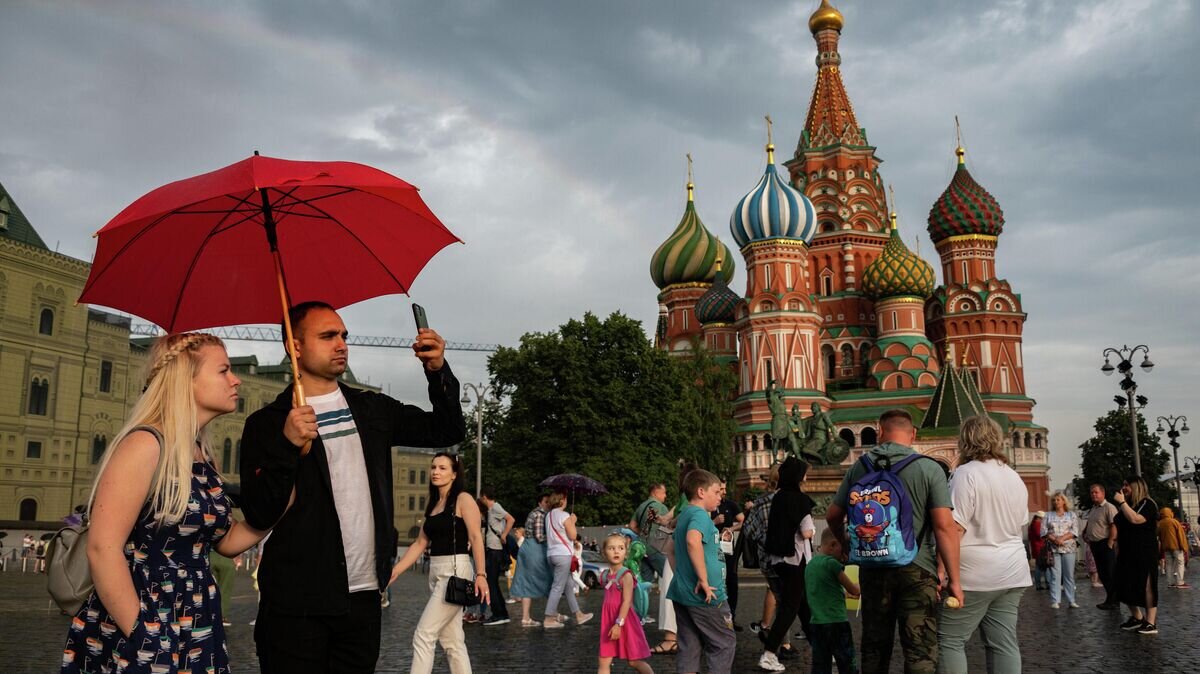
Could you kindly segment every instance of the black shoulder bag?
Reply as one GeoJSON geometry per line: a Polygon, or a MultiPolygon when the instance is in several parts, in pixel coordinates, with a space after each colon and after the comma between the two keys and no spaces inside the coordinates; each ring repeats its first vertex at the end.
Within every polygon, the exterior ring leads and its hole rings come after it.
{"type": "Polygon", "coordinates": [[[454,561],[452,574],[448,579],[444,599],[445,603],[467,607],[478,605],[480,601],[476,594],[473,580],[458,577],[456,565],[457,560],[456,543],[457,502],[455,502],[451,520],[452,540],[451,554],[454,561]]]}

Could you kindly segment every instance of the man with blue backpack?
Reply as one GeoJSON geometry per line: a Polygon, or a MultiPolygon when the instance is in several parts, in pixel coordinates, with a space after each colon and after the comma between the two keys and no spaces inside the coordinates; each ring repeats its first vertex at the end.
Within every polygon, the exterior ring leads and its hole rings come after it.
{"type": "Polygon", "coordinates": [[[940,593],[947,594],[947,607],[962,606],[963,595],[959,580],[959,533],[953,519],[946,471],[934,460],[913,451],[917,431],[908,412],[897,409],[887,411],[879,419],[881,442],[852,464],[827,510],[827,522],[838,538],[850,564],[859,564],[862,605],[862,673],[888,673],[897,625],[900,632],[906,674],[933,674],[937,668],[937,605],[940,593]],[[940,578],[935,552],[947,577],[940,578]]]}

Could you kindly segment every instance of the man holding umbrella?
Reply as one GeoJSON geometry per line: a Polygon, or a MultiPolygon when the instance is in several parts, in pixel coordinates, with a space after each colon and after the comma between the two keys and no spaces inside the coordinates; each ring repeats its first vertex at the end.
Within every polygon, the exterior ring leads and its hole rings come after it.
{"type": "Polygon", "coordinates": [[[242,509],[251,526],[274,530],[266,545],[259,575],[261,601],[254,635],[262,672],[374,672],[380,644],[380,594],[390,578],[389,556],[394,546],[391,446],[448,447],[466,436],[458,382],[444,358],[444,341],[434,330],[420,329],[413,347],[427,377],[431,412],[403,404],[383,394],[354,389],[338,381],[347,368],[346,327],[337,312],[328,304],[307,301],[289,310],[298,372],[309,404],[293,407],[293,385],[286,388],[276,400],[247,418],[242,441],[242,509]]]}

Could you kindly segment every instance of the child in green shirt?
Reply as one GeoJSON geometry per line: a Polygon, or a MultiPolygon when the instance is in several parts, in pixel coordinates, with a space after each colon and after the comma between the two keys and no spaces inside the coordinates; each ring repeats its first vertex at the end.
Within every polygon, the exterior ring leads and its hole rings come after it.
{"type": "Polygon", "coordinates": [[[731,612],[726,603],[725,568],[718,532],[709,514],[720,504],[722,482],[716,475],[697,468],[686,475],[682,483],[689,503],[678,512],[674,533],[675,559],[676,569],[666,597],[674,603],[677,626],[678,653],[676,657],[676,671],[682,674],[699,673],[702,654],[707,654],[710,674],[730,674],[736,645],[731,612]]]}
{"type": "Polygon", "coordinates": [[[857,598],[860,592],[859,586],[848,577],[841,562],[842,548],[833,530],[828,528],[822,534],[818,551],[805,569],[806,594],[811,613],[812,674],[832,674],[831,659],[836,661],[840,674],[857,674],[858,669],[856,661],[851,627],[847,619],[845,602],[846,596],[857,598]]]}

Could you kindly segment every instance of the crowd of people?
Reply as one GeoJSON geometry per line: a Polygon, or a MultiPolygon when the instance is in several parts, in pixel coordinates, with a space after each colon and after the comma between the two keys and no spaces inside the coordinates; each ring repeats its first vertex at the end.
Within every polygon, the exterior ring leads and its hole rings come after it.
{"type": "Polygon", "coordinates": [[[1027,526],[1027,489],[1008,463],[1001,428],[986,415],[962,423],[956,471],[913,450],[917,431],[907,411],[891,409],[879,418],[881,441],[849,466],[818,527],[817,505],[804,489],[809,466],[794,456],[771,468],[766,492],[740,505],[728,498],[725,478],[692,463],[681,463],[672,503],[665,483],[654,483],[625,526],[586,543],[563,490],[543,494],[520,526],[489,488],[474,497],[464,489],[464,468],[456,453],[439,450],[431,460],[425,516],[415,541],[397,558],[389,448],[399,445],[447,448],[465,437],[458,383],[445,360],[442,337],[422,328],[413,347],[428,382],[431,412],[340,383],[347,366],[346,327],[332,306],[308,302],[289,311],[305,402],[292,385],[245,421],[239,507],[246,520],[237,521],[203,430],[210,421],[237,408],[239,382],[220,339],[200,332],[161,337],[152,348],[145,388],[127,423],[101,459],[89,506],[87,553],[94,589],[70,622],[61,671],[231,671],[222,608],[232,564],[221,561],[260,548],[255,645],[262,672],[371,672],[377,664],[388,587],[416,565],[427,568],[429,595],[412,636],[412,672],[432,672],[439,644],[454,674],[472,671],[463,623],[507,624],[509,602],[521,604],[521,628],[578,629],[596,619],[578,600],[585,547],[597,549],[602,559],[597,668],[603,674],[619,659],[647,674],[655,657],[673,656],[675,672],[730,673],[737,646],[738,568],[759,569],[770,591],[750,628],[763,642],[757,665],[764,671],[781,671],[806,648],[814,672],[887,672],[898,633],[906,672],[966,672],[965,645],[979,631],[993,672],[1019,672],[1018,608],[1025,589],[1047,577],[1052,608],[1078,607],[1074,580],[1077,555],[1083,550],[1107,595],[1099,609],[1129,608],[1124,630],[1155,634],[1160,559],[1173,589],[1183,587],[1189,545],[1179,522],[1149,498],[1144,480],[1133,476],[1108,500],[1103,485],[1092,486],[1093,509],[1079,517],[1061,492],[1027,526]],[[846,600],[861,601],[861,647],[856,653],[846,600]],[[646,632],[662,632],[652,649],[646,632]]]}

